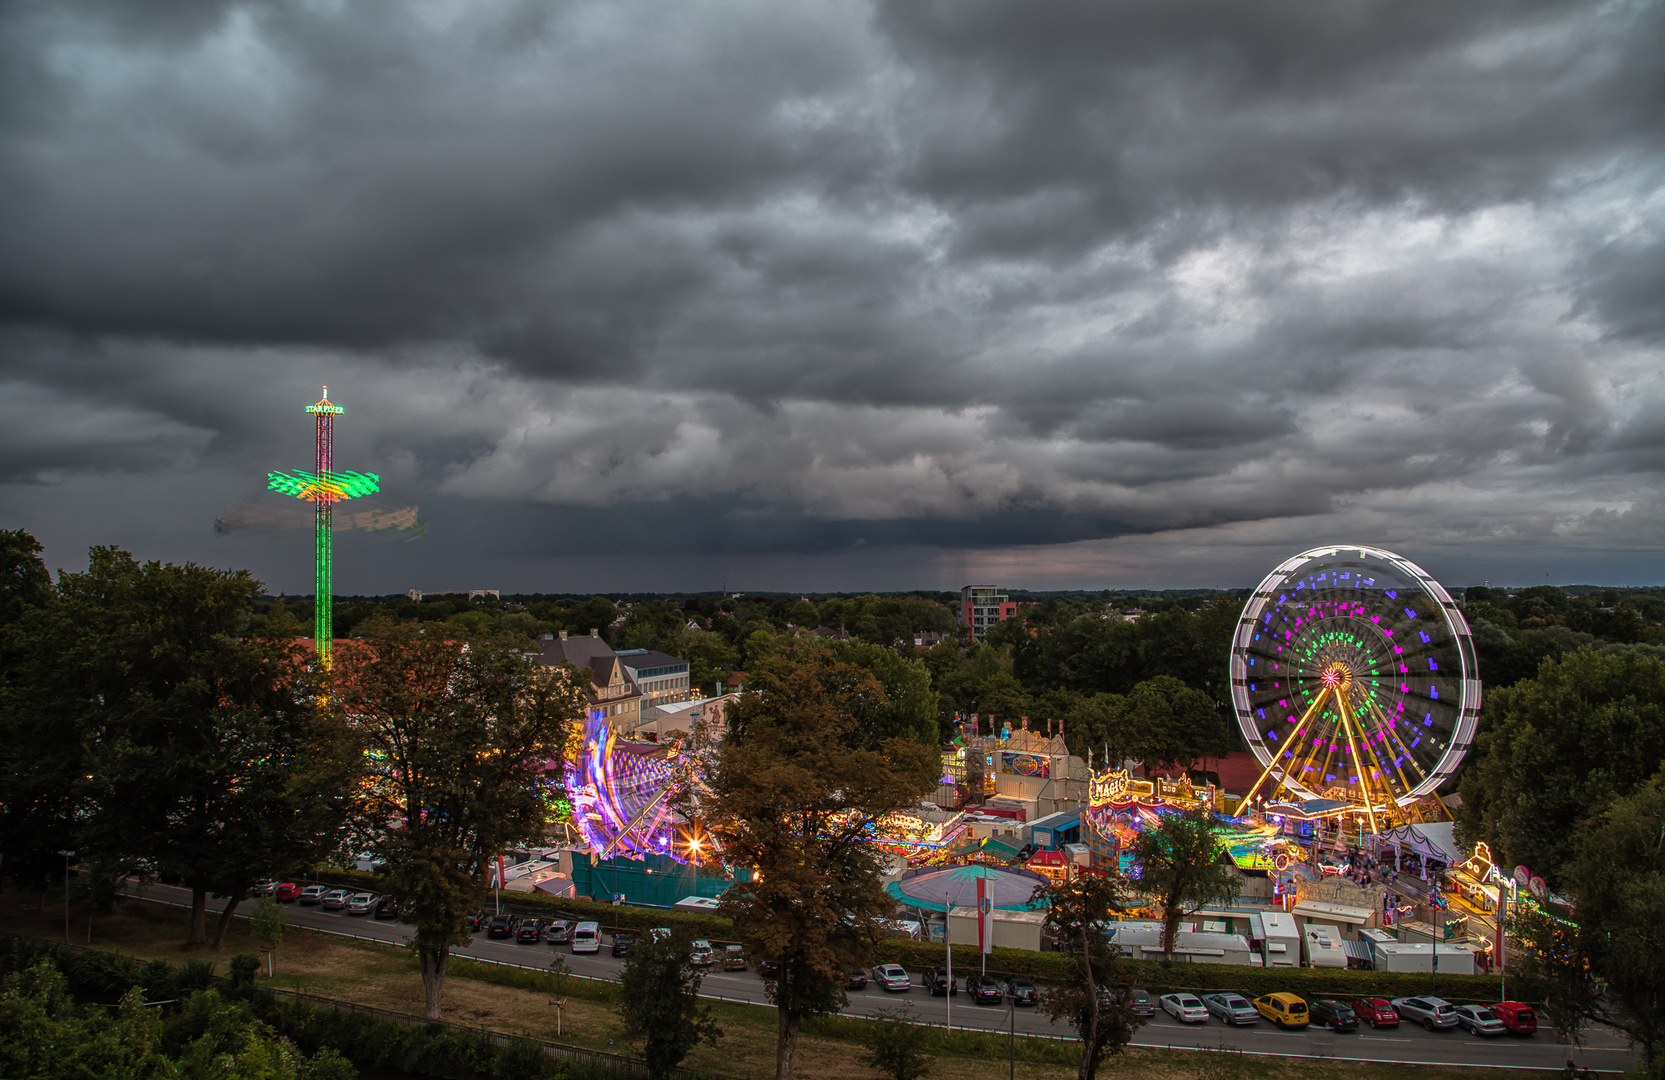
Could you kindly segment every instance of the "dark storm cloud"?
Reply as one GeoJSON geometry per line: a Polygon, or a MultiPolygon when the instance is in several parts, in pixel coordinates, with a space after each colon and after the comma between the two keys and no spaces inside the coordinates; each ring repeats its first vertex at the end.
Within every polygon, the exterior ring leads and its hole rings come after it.
{"type": "Polygon", "coordinates": [[[557,552],[747,553],[1059,547],[1054,575],[1126,570],[1077,547],[1107,537],[1205,536],[1274,548],[1316,532],[1442,544],[1636,545],[1658,521],[1661,267],[1665,18],[1659,5],[1354,2],[1315,9],[1188,3],[605,4],[15,4],[0,15],[0,482],[21,514],[58,489],[65,535],[97,542],[92,501],[112,474],[170,506],[192,488],[238,498],[269,468],[304,466],[310,451],[300,406],[325,381],[347,406],[339,463],[382,472],[386,489],[437,508],[432,536],[471,536],[446,558],[553,559],[557,552]]]}

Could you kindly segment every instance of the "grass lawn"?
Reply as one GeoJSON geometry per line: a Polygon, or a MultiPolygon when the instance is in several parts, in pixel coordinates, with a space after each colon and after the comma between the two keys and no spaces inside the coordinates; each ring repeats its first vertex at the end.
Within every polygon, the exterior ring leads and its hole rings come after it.
{"type": "MultiPolygon", "coordinates": [[[[419,1015],[422,1010],[422,983],[413,956],[404,950],[290,927],[276,955],[277,974],[271,986],[419,1015]]],[[[1471,1069],[1260,1058],[1237,1054],[1203,1054],[1132,1048],[1105,1063],[1100,1076],[1140,1080],[1330,1080],[1344,1071],[1349,1080],[1458,1080],[1476,1075],[1471,1069]]],[[[246,920],[233,920],[221,950],[186,950],[187,913],[180,908],[124,898],[113,915],[91,919],[92,946],[145,959],[208,959],[224,973],[233,954],[260,951],[248,936],[246,920]]],[[[459,963],[445,983],[444,1007],[447,1020],[550,1039],[557,1039],[555,997],[550,991],[524,989],[492,981],[513,975],[490,966],[459,963]]],[[[718,1002],[713,1007],[725,1035],[716,1045],[698,1047],[685,1064],[726,1076],[762,1079],[773,1076],[777,1018],[771,1008],[718,1002]]],[[[794,1074],[807,1080],[841,1080],[878,1075],[859,1063],[863,1049],[848,1032],[861,1030],[851,1021],[825,1023],[828,1032],[800,1036],[794,1074]]],[[[601,1049],[628,1050],[608,988],[591,983],[571,989],[562,1013],[560,1041],[601,1049]]],[[[1004,1080],[1010,1072],[1003,1039],[969,1036],[937,1054],[933,1080],[1004,1080]]],[[[42,907],[39,893],[0,892],[0,924],[16,933],[62,941],[64,929],[62,900],[42,907]]],[[[1073,1065],[1019,1060],[1015,1075],[1033,1080],[1065,1080],[1076,1075],[1073,1065]]],[[[71,943],[87,945],[88,921],[83,909],[72,912],[71,943]]],[[[1554,1073],[1511,1072],[1512,1077],[1549,1077],[1554,1073]]]]}

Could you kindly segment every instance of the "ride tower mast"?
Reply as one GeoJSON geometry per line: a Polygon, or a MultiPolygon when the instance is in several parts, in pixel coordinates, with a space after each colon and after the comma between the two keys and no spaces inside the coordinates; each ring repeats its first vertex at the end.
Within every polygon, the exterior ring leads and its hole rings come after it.
{"type": "Polygon", "coordinates": [[[378,492],[379,475],[346,471],[337,472],[333,467],[333,427],[335,417],[343,415],[344,409],[328,399],[326,385],[319,401],[306,407],[306,412],[315,416],[315,470],[310,473],[301,470],[268,473],[268,488],[314,502],[315,554],[314,632],[316,655],[323,670],[328,671],[332,663],[333,617],[332,549],[333,543],[333,506],[335,502],[378,492]]]}

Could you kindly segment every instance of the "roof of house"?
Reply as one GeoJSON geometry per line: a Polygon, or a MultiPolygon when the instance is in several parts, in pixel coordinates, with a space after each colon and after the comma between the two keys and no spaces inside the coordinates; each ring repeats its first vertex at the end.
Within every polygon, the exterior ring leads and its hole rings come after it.
{"type": "Polygon", "coordinates": [[[633,671],[669,667],[688,668],[688,661],[654,650],[637,649],[621,651],[617,653],[627,668],[633,671]]]}
{"type": "Polygon", "coordinates": [[[539,661],[546,666],[557,667],[564,663],[571,663],[574,667],[588,668],[592,659],[599,656],[612,658],[616,655],[610,646],[597,635],[569,636],[563,631],[557,638],[535,641],[539,654],[539,661]]]}

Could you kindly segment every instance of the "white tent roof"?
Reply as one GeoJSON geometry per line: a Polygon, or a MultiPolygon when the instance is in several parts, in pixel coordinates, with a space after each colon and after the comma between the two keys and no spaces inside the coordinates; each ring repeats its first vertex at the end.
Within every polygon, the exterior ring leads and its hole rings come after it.
{"type": "Polygon", "coordinates": [[[1439,860],[1449,865],[1461,864],[1467,858],[1461,851],[1454,837],[1455,824],[1451,822],[1430,823],[1413,823],[1397,827],[1381,835],[1381,841],[1396,844],[1414,851],[1423,856],[1439,860]]]}

